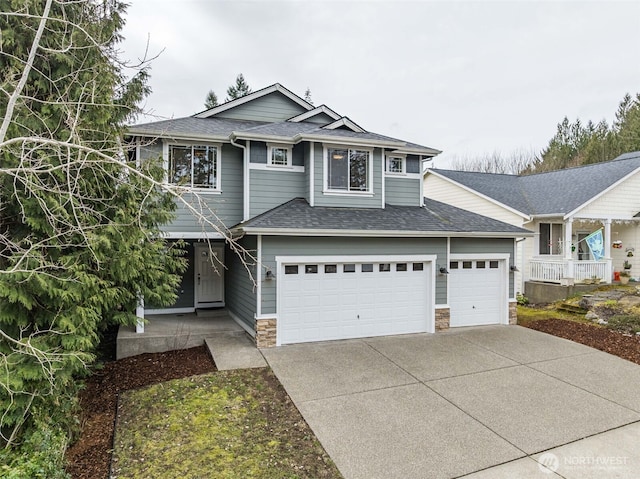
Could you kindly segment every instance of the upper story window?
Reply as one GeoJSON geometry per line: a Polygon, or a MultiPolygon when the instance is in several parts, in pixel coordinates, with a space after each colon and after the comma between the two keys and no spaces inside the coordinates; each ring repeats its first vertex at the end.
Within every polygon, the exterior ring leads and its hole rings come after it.
{"type": "Polygon", "coordinates": [[[326,181],[328,190],[352,192],[370,192],[371,188],[371,157],[371,152],[367,150],[335,147],[331,147],[327,149],[327,176],[326,181]]]}
{"type": "Polygon", "coordinates": [[[268,148],[267,157],[267,164],[271,166],[280,166],[287,167],[292,166],[292,148],[290,145],[274,144],[267,144],[268,148]]]}
{"type": "Polygon", "coordinates": [[[169,145],[169,160],[168,179],[169,183],[188,187],[206,189],[219,189],[219,146],[182,145],[169,145]]]}
{"type": "Polygon", "coordinates": [[[386,171],[389,173],[403,174],[406,173],[406,158],[401,156],[387,156],[387,167],[386,171]]]}
{"type": "Polygon", "coordinates": [[[562,245],[563,225],[561,224],[545,223],[539,223],[539,255],[558,255],[562,254],[562,245]]]}

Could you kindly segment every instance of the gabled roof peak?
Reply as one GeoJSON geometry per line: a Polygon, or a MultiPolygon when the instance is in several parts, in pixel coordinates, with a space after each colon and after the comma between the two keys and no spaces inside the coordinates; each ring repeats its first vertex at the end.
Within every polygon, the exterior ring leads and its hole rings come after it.
{"type": "Polygon", "coordinates": [[[225,111],[275,92],[279,92],[302,107],[307,110],[313,110],[314,106],[286,88],[279,83],[276,83],[272,85],[227,102],[212,108],[193,115],[195,118],[208,118],[225,111]]]}

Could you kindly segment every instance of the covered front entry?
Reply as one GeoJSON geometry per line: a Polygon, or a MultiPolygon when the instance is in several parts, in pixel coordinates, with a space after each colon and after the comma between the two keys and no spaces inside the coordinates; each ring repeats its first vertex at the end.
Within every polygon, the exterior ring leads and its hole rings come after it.
{"type": "Polygon", "coordinates": [[[434,331],[434,290],[433,263],[435,257],[422,255],[403,256],[278,257],[278,312],[277,345],[295,343],[434,331]]]}
{"type": "Polygon", "coordinates": [[[508,304],[507,299],[508,273],[507,260],[498,256],[492,256],[475,258],[467,255],[452,255],[449,266],[450,326],[455,327],[508,323],[508,304]]]}
{"type": "Polygon", "coordinates": [[[224,244],[219,244],[197,243],[194,248],[195,294],[195,307],[200,308],[224,306],[224,244]]]}

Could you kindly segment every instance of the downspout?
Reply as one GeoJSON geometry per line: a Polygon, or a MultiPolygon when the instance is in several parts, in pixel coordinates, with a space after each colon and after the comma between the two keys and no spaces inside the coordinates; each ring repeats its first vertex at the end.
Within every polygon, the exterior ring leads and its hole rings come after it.
{"type": "Polygon", "coordinates": [[[234,135],[232,134],[230,137],[230,143],[234,146],[243,150],[243,222],[248,220],[250,212],[249,195],[249,161],[247,147],[244,145],[237,143],[234,135]]]}

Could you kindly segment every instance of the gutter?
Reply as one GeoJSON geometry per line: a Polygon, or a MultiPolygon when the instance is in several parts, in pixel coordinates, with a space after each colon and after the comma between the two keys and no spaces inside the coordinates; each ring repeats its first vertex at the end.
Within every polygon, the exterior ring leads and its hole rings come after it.
{"type": "Polygon", "coordinates": [[[244,227],[240,226],[233,229],[233,233],[240,232],[253,235],[257,234],[273,236],[331,236],[344,237],[348,236],[363,237],[436,237],[440,238],[453,237],[513,238],[520,238],[534,236],[534,232],[485,232],[425,231],[405,231],[383,230],[348,230],[326,229],[303,229],[281,228],[264,228],[244,227]]]}

